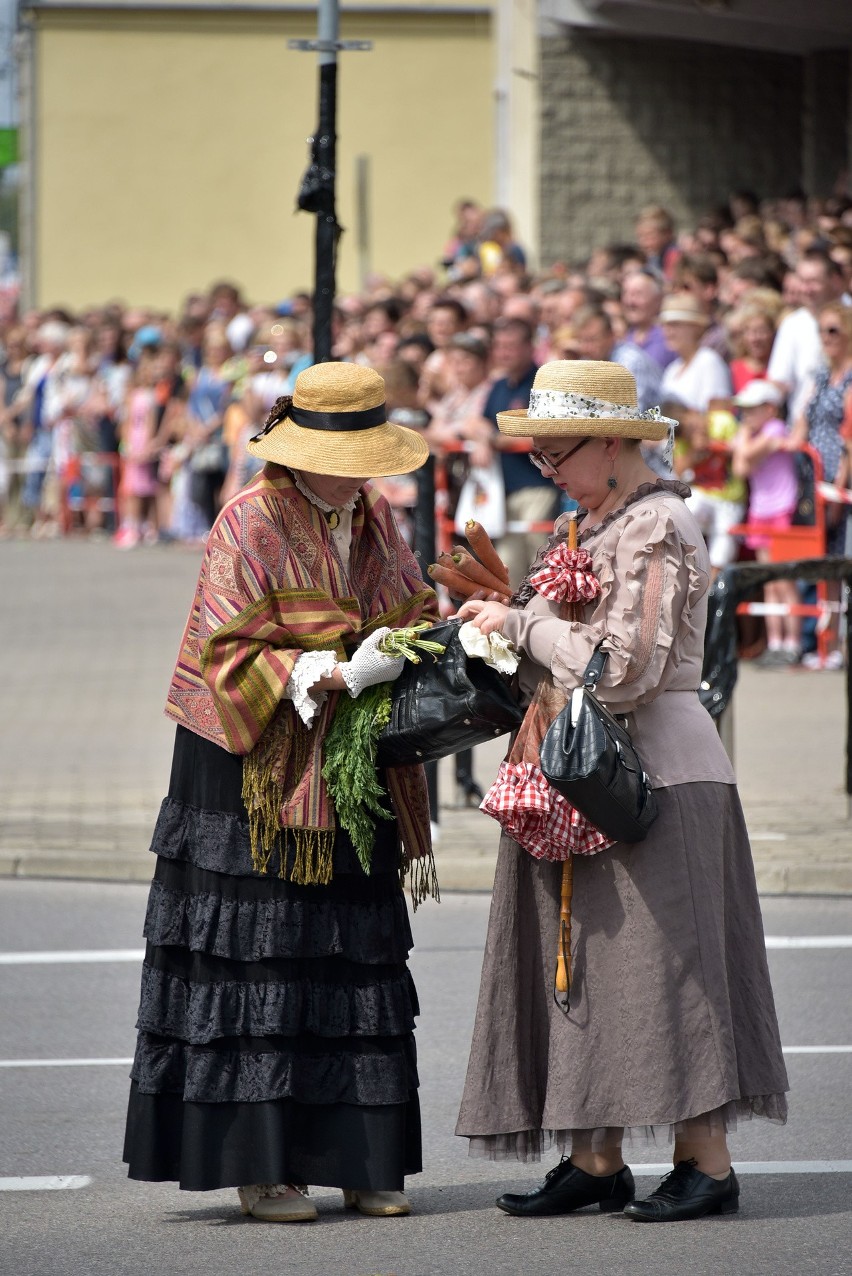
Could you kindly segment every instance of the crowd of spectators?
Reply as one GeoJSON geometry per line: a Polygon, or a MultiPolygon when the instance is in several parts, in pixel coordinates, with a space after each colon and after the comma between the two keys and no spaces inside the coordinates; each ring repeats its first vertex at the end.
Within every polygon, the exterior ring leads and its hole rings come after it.
{"type": "MultiPolygon", "coordinates": [[[[759,517],[782,527],[795,515],[789,492],[798,492],[795,450],[807,441],[819,452],[825,479],[848,489],[852,454],[852,197],[809,200],[802,194],[764,202],[741,190],[690,228],[677,228],[667,210],[652,205],[637,212],[633,242],[599,246],[588,259],[532,272],[506,212],[460,201],[451,237],[436,265],[416,269],[400,280],[371,276],[360,293],[338,296],[333,315],[333,358],[369,363],[384,374],[393,419],[422,430],[446,469],[450,515],[472,473],[498,475],[507,523],[535,525],[536,531],[510,530],[500,543],[514,582],[520,578],[544,523],[556,514],[552,485],[496,431],[496,412],[525,405],[537,366],[555,358],[613,359],[635,374],[641,408],[659,407],[680,422],[672,466],[692,487],[691,505],[708,540],[714,571],[744,551],[730,529],[746,519],[749,486],[763,494],[759,517]]],[[[4,535],[48,536],[70,531],[111,537],[121,549],[165,541],[203,541],[221,505],[254,471],[243,444],[311,360],[311,297],[297,292],[280,302],[252,304],[229,282],[187,298],[179,315],[113,303],[74,314],[64,308],[0,315],[0,526],[4,535]]],[[[795,663],[801,654],[798,623],[772,627],[765,663],[795,663]]],[[[828,505],[827,552],[848,551],[848,504],[828,505]]],[[[411,478],[388,481],[387,493],[405,525],[417,490],[411,478]]],[[[668,457],[660,450],[647,457],[660,474],[671,474],[668,457]]],[[[767,555],[767,537],[754,536],[745,551],[767,555]]]]}

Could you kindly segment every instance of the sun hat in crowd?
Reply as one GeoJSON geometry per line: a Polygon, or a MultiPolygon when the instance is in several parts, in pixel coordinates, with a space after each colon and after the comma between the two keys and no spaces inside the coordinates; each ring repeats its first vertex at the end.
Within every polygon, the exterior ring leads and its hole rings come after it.
{"type": "Polygon", "coordinates": [[[705,328],[709,325],[709,319],[697,300],[691,293],[685,292],[671,294],[664,298],[659,318],[660,323],[675,322],[690,323],[705,328]]]}
{"type": "Polygon", "coordinates": [[[782,398],[782,392],[776,385],[764,379],[755,379],[748,383],[738,395],[734,396],[732,403],[739,408],[749,408],[766,405],[778,405],[782,398]]]}
{"type": "Polygon", "coordinates": [[[640,411],[637,405],[636,383],[632,374],[620,364],[606,361],[576,360],[559,360],[546,363],[536,373],[528,408],[497,413],[498,426],[503,434],[519,436],[547,436],[598,435],[660,441],[676,427],[677,422],[661,415],[659,408],[640,411]]]}
{"type": "Polygon", "coordinates": [[[354,363],[328,362],[308,367],[296,378],[293,395],[277,399],[263,430],[247,444],[248,453],[261,459],[312,473],[342,477],[380,477],[411,472],[426,462],[429,446],[416,431],[387,422],[384,379],[374,370],[354,363]]]}

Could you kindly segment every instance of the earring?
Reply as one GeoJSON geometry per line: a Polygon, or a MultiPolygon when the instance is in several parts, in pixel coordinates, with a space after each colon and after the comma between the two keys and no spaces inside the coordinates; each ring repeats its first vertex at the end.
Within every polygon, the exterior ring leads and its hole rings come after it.
{"type": "Polygon", "coordinates": [[[612,474],[607,481],[608,488],[612,490],[616,489],[618,485],[616,478],[612,474]]]}

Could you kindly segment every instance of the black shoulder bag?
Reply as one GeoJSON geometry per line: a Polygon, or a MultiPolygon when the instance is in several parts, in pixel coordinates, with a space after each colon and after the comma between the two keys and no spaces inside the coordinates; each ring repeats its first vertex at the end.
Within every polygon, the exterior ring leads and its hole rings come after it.
{"type": "Polygon", "coordinates": [[[621,842],[634,843],[644,839],[657,814],[655,798],[628,731],[599,701],[594,693],[609,653],[598,648],[584,671],[583,684],[574,691],[570,700],[548,729],[540,748],[541,770],[550,784],[607,836],[621,842]]]}
{"type": "Polygon", "coordinates": [[[377,761],[380,766],[389,767],[434,761],[514,730],[520,725],[524,715],[511,692],[506,678],[479,658],[468,658],[458,638],[460,623],[447,620],[434,625],[419,636],[444,644],[444,653],[434,658],[425,654],[418,665],[407,662],[402,673],[393,684],[390,719],[378,738],[377,761]]]}

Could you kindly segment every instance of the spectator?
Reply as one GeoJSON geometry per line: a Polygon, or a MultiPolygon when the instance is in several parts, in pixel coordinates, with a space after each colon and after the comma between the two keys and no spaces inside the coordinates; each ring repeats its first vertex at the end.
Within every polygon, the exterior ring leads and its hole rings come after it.
{"type": "Polygon", "coordinates": [[[775,336],[777,315],[780,307],[780,295],[774,308],[771,303],[752,300],[752,295],[741,308],[730,315],[728,321],[729,339],[735,355],[730,364],[730,372],[734,393],[739,394],[750,381],[765,377],[775,336]]]}
{"type": "Polygon", "coordinates": [[[526,267],[526,256],[521,246],[515,241],[511,219],[505,210],[497,208],[491,210],[485,215],[481,229],[478,250],[481,276],[489,278],[507,270],[511,273],[523,272],[526,267]]]}
{"type": "MultiPolygon", "coordinates": [[[[735,476],[749,481],[748,523],[765,525],[777,532],[789,529],[796,505],[798,485],[795,461],[789,450],[787,429],[777,415],[782,393],[772,383],[762,379],[753,379],[732,401],[739,410],[742,423],[733,442],[732,471],[735,476]]],[[[767,648],[757,662],[761,667],[791,666],[799,663],[801,656],[800,619],[791,610],[786,614],[766,614],[767,648]]],[[[788,580],[775,580],[764,585],[764,602],[793,609],[800,601],[795,582],[788,580]]],[[[759,562],[770,562],[771,537],[756,530],[745,538],[746,545],[755,552],[759,562]]]]}
{"type": "MultiPolygon", "coordinates": [[[[533,466],[528,457],[529,439],[524,452],[502,447],[506,440],[497,430],[497,413],[527,406],[537,368],[533,360],[533,334],[528,324],[519,319],[506,319],[496,323],[492,353],[492,364],[498,376],[491,388],[483,410],[483,419],[491,423],[491,450],[496,449],[501,459],[505,487],[507,520],[535,524],[553,519],[557,509],[557,495],[549,479],[533,466]]],[[[510,580],[515,587],[520,583],[541,541],[541,533],[534,531],[511,531],[499,540],[498,549],[509,570],[510,580]]]]}
{"type": "Polygon", "coordinates": [[[632,373],[636,382],[639,408],[643,411],[660,404],[661,371],[657,363],[636,345],[626,341],[617,341],[610,318],[604,310],[588,304],[578,310],[574,317],[573,326],[580,359],[601,360],[619,363],[632,373]]]}
{"type": "MultiPolygon", "coordinates": [[[[812,382],[805,411],[795,424],[792,436],[794,447],[806,441],[812,444],[820,454],[825,480],[846,487],[849,477],[846,466],[846,448],[841,432],[852,418],[852,309],[839,302],[828,302],[818,310],[818,328],[824,359],[812,382]]],[[[834,504],[828,507],[827,519],[829,527],[827,553],[842,554],[845,549],[847,506],[834,504]]]]}
{"type": "Polygon", "coordinates": [[[121,492],[125,514],[115,539],[116,547],[123,550],[134,548],[142,542],[153,543],[157,538],[158,457],[157,453],[157,401],[155,391],[157,376],[157,352],[149,347],[141,352],[129,394],[120,434],[123,463],[121,492]]]}
{"type": "Polygon", "coordinates": [[[727,335],[720,321],[718,300],[719,282],[717,267],[711,254],[696,254],[680,258],[675,271],[675,284],[678,291],[691,294],[698,303],[707,320],[701,339],[701,345],[712,349],[724,359],[728,357],[727,335]]]}
{"type": "Polygon", "coordinates": [[[640,213],[636,223],[636,240],[645,257],[647,267],[655,272],[659,277],[669,281],[673,280],[675,268],[681,254],[674,241],[674,222],[670,213],[660,206],[651,205],[644,208],[640,213]]]}
{"type": "Polygon", "coordinates": [[[448,390],[448,358],[447,353],[451,340],[467,326],[468,316],[464,306],[456,299],[446,296],[436,300],[429,313],[426,326],[427,334],[434,348],[425,361],[420,384],[421,403],[432,413],[436,404],[448,390]]]}
{"type": "Polygon", "coordinates": [[[701,338],[709,323],[706,313],[698,300],[691,293],[675,293],[666,298],[660,315],[666,342],[678,357],[663,372],[661,392],[664,399],[677,401],[687,408],[705,413],[711,400],[730,398],[731,388],[730,376],[726,363],[716,351],[702,344],[701,338]]]}
{"type": "Polygon", "coordinates": [[[629,272],[624,279],[621,295],[622,308],[627,327],[624,342],[635,346],[656,362],[661,372],[677,357],[667,345],[659,322],[659,316],[662,297],[662,288],[656,276],[646,269],[629,272]]]}
{"type": "Polygon", "coordinates": [[[817,315],[822,306],[841,297],[843,290],[843,279],[840,269],[822,249],[811,249],[806,252],[796,269],[796,280],[802,304],[780,322],[766,376],[781,388],[788,400],[788,419],[794,423],[800,419],[807,405],[817,371],[826,360],[820,339],[817,315]]]}

